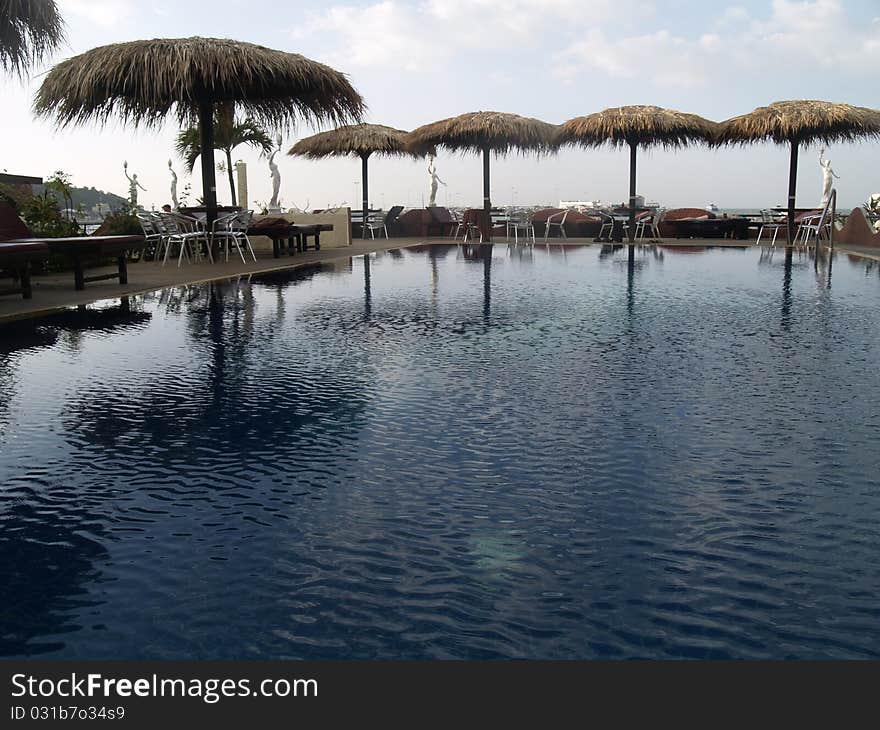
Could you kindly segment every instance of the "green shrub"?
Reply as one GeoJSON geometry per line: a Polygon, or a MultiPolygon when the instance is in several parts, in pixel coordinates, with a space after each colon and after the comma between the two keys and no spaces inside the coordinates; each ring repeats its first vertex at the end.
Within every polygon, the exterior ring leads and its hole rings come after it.
{"type": "Polygon", "coordinates": [[[35,236],[46,238],[55,238],[81,235],[80,225],[74,220],[68,220],[62,213],[56,200],[45,191],[26,199],[19,207],[19,213],[35,236]]]}
{"type": "Polygon", "coordinates": [[[122,210],[116,210],[109,213],[105,216],[102,224],[95,233],[95,235],[141,235],[143,231],[136,215],[128,211],[122,210]]]}

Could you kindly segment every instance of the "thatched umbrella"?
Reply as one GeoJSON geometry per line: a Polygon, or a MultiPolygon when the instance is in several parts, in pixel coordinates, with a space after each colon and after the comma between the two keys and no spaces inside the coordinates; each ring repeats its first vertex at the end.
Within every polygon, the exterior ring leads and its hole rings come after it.
{"type": "Polygon", "coordinates": [[[36,115],[54,118],[60,127],[95,120],[102,124],[113,116],[136,125],[157,126],[173,108],[181,127],[197,121],[201,131],[202,179],[209,226],[216,217],[216,193],[214,171],[214,109],[218,103],[233,102],[259,125],[284,130],[301,117],[312,122],[339,123],[359,119],[365,108],[361,97],[341,72],[303,57],[232,39],[195,38],[142,40],[99,47],[58,64],[47,74],[34,103],[36,115]]]}
{"type": "Polygon", "coordinates": [[[579,144],[586,147],[596,147],[607,143],[613,147],[630,146],[629,225],[628,236],[631,243],[634,239],[635,227],[636,171],[637,150],[639,146],[661,145],[666,148],[677,148],[685,146],[693,141],[712,142],[717,128],[716,123],[695,115],[648,105],[635,105],[611,108],[589,115],[571,119],[559,126],[558,144],[579,144]]]}
{"type": "Polygon", "coordinates": [[[485,216],[489,220],[491,211],[489,154],[503,155],[514,149],[521,151],[549,152],[555,150],[556,126],[539,120],[510,113],[478,111],[424,125],[412,131],[409,136],[410,148],[417,152],[426,153],[437,147],[464,152],[483,152],[483,205],[485,216]]]}
{"type": "Polygon", "coordinates": [[[54,0],[0,0],[0,65],[4,72],[23,76],[24,72],[48,53],[56,49],[64,41],[64,24],[54,0]]]}
{"type": "Polygon", "coordinates": [[[349,125],[317,134],[299,141],[289,150],[288,154],[304,156],[311,159],[318,159],[330,156],[358,155],[362,162],[362,175],[363,237],[366,237],[369,204],[368,189],[368,158],[374,153],[382,155],[417,155],[407,147],[407,132],[382,125],[365,124],[349,125]]]}
{"type": "Polygon", "coordinates": [[[718,135],[718,144],[744,144],[755,141],[770,140],[778,144],[790,143],[790,158],[788,206],[788,243],[794,240],[794,224],[798,149],[800,145],[816,141],[827,143],[840,141],[849,142],[868,137],[880,137],[880,110],[816,100],[792,100],[775,102],[763,107],[759,107],[747,114],[735,117],[721,123],[718,135]]]}

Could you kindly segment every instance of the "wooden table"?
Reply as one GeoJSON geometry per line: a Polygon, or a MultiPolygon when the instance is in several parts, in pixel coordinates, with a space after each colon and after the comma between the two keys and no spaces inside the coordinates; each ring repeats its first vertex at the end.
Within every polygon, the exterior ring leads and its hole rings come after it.
{"type": "Polygon", "coordinates": [[[296,251],[302,252],[308,250],[308,237],[314,237],[314,250],[320,250],[320,232],[333,230],[333,224],[292,224],[260,227],[253,227],[248,230],[248,235],[265,235],[272,241],[273,257],[278,259],[284,251],[291,256],[296,251]]]}
{"type": "Polygon", "coordinates": [[[21,293],[24,299],[32,299],[31,274],[31,261],[35,259],[46,258],[49,253],[48,245],[41,241],[28,241],[15,240],[6,242],[0,242],[0,268],[6,268],[12,270],[18,277],[20,281],[20,286],[0,290],[0,295],[17,294],[21,293]]]}
{"type": "Polygon", "coordinates": [[[46,247],[50,253],[58,253],[71,257],[74,267],[74,281],[76,290],[84,290],[86,282],[90,282],[114,278],[118,278],[121,284],[127,284],[126,252],[132,249],[141,248],[145,245],[145,237],[141,235],[122,235],[120,236],[98,236],[51,238],[34,238],[14,239],[3,243],[4,247],[14,244],[40,244],[46,247]],[[112,256],[117,258],[118,269],[116,273],[86,277],[84,273],[86,264],[101,260],[112,256]]]}

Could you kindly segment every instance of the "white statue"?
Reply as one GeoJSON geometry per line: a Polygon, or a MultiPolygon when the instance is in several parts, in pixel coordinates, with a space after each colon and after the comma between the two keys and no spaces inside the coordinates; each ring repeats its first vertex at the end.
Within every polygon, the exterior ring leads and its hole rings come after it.
{"type": "Polygon", "coordinates": [[[840,178],[833,170],[831,166],[831,161],[824,158],[825,147],[820,147],[819,158],[819,163],[823,170],[823,196],[820,205],[823,207],[828,203],[833,185],[833,178],[840,178]]]}
{"type": "Polygon", "coordinates": [[[172,162],[169,158],[168,163],[168,167],[171,174],[171,186],[170,188],[171,198],[173,205],[173,209],[176,210],[179,208],[179,204],[177,194],[177,175],[172,167],[172,162]]]}
{"type": "Polygon", "coordinates": [[[138,188],[146,192],[146,189],[138,183],[136,172],[129,176],[127,170],[127,161],[124,161],[124,168],[125,174],[129,182],[129,191],[130,201],[133,208],[138,208],[138,188]]]}
{"type": "Polygon", "coordinates": [[[272,197],[269,203],[269,210],[273,209],[277,210],[279,206],[278,198],[279,194],[281,178],[279,169],[277,165],[274,161],[275,156],[281,148],[281,136],[277,136],[277,149],[274,149],[268,158],[268,162],[272,181],[273,191],[272,197]]]}
{"type": "Polygon", "coordinates": [[[437,174],[434,163],[435,155],[429,153],[428,158],[428,165],[427,167],[429,179],[430,191],[428,207],[436,207],[436,195],[438,188],[438,183],[446,186],[445,182],[441,180],[437,174]]]}

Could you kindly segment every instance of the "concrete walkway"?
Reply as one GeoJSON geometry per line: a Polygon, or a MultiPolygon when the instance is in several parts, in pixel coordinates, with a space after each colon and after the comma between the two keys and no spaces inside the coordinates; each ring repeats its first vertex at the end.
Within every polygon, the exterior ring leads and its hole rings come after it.
{"type": "MultiPolygon", "coordinates": [[[[185,264],[178,268],[173,262],[163,266],[150,261],[128,264],[128,285],[121,285],[114,279],[88,283],[83,291],[75,291],[72,271],[33,277],[33,299],[25,300],[19,295],[0,296],[0,322],[68,307],[91,304],[97,301],[144,293],[170,287],[236,278],[253,274],[289,269],[312,264],[335,261],[374,252],[432,244],[455,243],[448,238],[435,237],[431,238],[398,238],[357,241],[350,246],[309,251],[274,259],[270,249],[256,249],[257,261],[244,263],[231,257],[229,262],[185,264]]],[[[664,246],[681,246],[734,247],[755,246],[753,241],[722,239],[667,239],[659,243],[664,246]]],[[[591,239],[569,239],[562,241],[553,238],[548,244],[537,242],[535,247],[582,246],[602,246],[591,239]]],[[[834,251],[880,260],[880,250],[837,245],[834,251]]],[[[88,269],[87,275],[114,272],[116,267],[88,269]]],[[[513,245],[502,239],[493,242],[498,246],[513,245]]]]}

